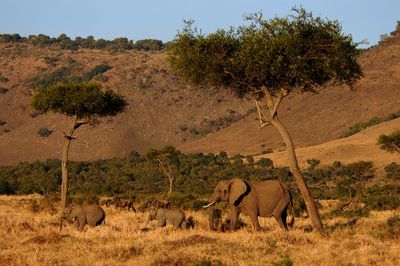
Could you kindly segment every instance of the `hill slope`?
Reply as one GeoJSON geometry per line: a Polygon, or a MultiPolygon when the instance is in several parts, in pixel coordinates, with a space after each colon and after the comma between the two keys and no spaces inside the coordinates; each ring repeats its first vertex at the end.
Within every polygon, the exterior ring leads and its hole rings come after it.
{"type": "MultiPolygon", "coordinates": [[[[391,153],[381,150],[377,144],[378,137],[382,134],[389,134],[396,130],[400,130],[400,118],[399,118],[374,126],[352,136],[345,138],[333,140],[322,144],[297,149],[296,152],[300,166],[300,167],[305,168],[308,166],[307,159],[316,158],[321,161],[321,164],[331,164],[335,161],[340,161],[344,163],[351,163],[364,160],[365,161],[372,161],[378,171],[379,175],[383,175],[383,168],[391,162],[395,162],[400,163],[400,155],[391,153]]],[[[287,151],[282,151],[259,156],[255,156],[255,160],[262,158],[269,158],[273,161],[275,166],[283,166],[288,165],[287,151]]]]}
{"type": "MultiPolygon", "coordinates": [[[[294,95],[285,99],[278,110],[281,120],[287,127],[297,147],[301,147],[319,144],[341,137],[348,128],[356,123],[365,122],[374,117],[384,117],[400,111],[400,38],[397,38],[390,42],[382,44],[365,52],[361,56],[359,61],[364,71],[364,76],[355,86],[353,90],[346,87],[331,87],[321,90],[319,94],[294,95]]],[[[230,127],[201,139],[181,145],[180,149],[187,152],[201,151],[206,152],[218,152],[223,150],[231,154],[239,153],[250,154],[256,154],[268,148],[278,149],[284,146],[279,134],[273,127],[267,127],[260,131],[257,126],[256,114],[252,114],[247,119],[239,121],[230,127]]]]}
{"type": "MultiPolygon", "coordinates": [[[[204,89],[191,87],[180,82],[178,78],[169,72],[164,52],[140,52],[130,51],[117,53],[101,50],[88,50],[70,51],[35,47],[24,44],[0,44],[0,164],[12,164],[22,161],[43,160],[47,158],[59,158],[62,144],[62,133],[68,126],[67,118],[52,114],[38,116],[30,110],[29,103],[35,89],[34,83],[43,78],[52,79],[64,75],[81,76],[90,72],[102,63],[112,67],[103,74],[92,77],[92,80],[100,82],[107,88],[112,88],[125,96],[129,104],[127,110],[114,118],[106,119],[96,126],[85,126],[77,131],[78,140],[72,144],[71,160],[91,160],[125,155],[132,150],[143,151],[150,147],[173,145],[186,152],[217,152],[224,150],[230,153],[256,154],[268,148],[281,149],[283,144],[279,136],[273,128],[258,130],[255,119],[255,114],[251,112],[252,102],[239,100],[227,93],[215,91],[208,94],[204,89]],[[38,136],[39,128],[46,128],[53,133],[47,137],[38,136]],[[226,128],[203,137],[204,134],[223,128],[235,120],[240,120],[226,128]]],[[[350,126],[356,123],[364,122],[376,116],[382,117],[400,110],[400,37],[366,51],[360,58],[360,62],[365,72],[365,77],[358,83],[353,91],[344,87],[336,87],[323,90],[318,94],[295,95],[285,99],[278,113],[292,135],[296,146],[301,147],[319,144],[338,138],[350,126]]]]}
{"type": "Polygon", "coordinates": [[[111,66],[109,70],[91,80],[103,83],[105,88],[112,88],[125,96],[129,104],[126,111],[114,118],[105,119],[96,127],[84,126],[77,131],[78,140],[72,145],[71,160],[90,160],[125,155],[132,150],[143,151],[148,148],[169,145],[177,145],[185,141],[200,137],[198,129],[205,119],[212,121],[228,116],[233,112],[240,117],[247,113],[249,106],[227,93],[214,91],[210,93],[200,88],[196,88],[183,84],[173,75],[168,72],[164,53],[152,52],[126,52],[114,53],[102,50],[80,50],[75,52],[63,50],[40,48],[22,44],[5,45],[0,43],[0,88],[8,89],[0,94],[0,120],[7,123],[0,125],[0,164],[12,164],[21,161],[43,160],[47,158],[60,158],[62,134],[69,126],[67,119],[61,116],[52,114],[36,116],[28,106],[35,89],[33,84],[66,76],[83,76],[101,65],[111,66]],[[46,128],[53,132],[49,137],[40,137],[37,132],[40,128],[46,128]]]}

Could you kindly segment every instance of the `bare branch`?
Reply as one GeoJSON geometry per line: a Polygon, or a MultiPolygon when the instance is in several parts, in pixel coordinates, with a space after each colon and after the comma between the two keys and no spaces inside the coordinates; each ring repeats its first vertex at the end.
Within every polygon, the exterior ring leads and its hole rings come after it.
{"type": "Polygon", "coordinates": [[[259,125],[258,125],[260,130],[266,126],[270,125],[270,123],[268,122],[266,117],[264,113],[263,113],[259,104],[259,101],[256,99],[255,101],[258,113],[258,119],[255,119],[259,121],[259,125]]]}
{"type": "Polygon", "coordinates": [[[68,139],[69,140],[73,140],[78,138],[68,135],[63,131],[63,133],[64,137],[68,139]]]}
{"type": "Polygon", "coordinates": [[[87,124],[89,124],[89,121],[80,121],[76,123],[74,127],[74,129],[77,129],[81,126],[87,124]]]}

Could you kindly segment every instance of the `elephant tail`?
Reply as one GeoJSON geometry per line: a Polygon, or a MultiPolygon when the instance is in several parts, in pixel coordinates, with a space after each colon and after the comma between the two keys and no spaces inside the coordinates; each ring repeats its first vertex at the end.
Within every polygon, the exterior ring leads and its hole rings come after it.
{"type": "Polygon", "coordinates": [[[294,225],[295,217],[295,213],[293,199],[292,195],[289,190],[290,201],[291,217],[291,218],[288,225],[291,229],[294,225]]]}

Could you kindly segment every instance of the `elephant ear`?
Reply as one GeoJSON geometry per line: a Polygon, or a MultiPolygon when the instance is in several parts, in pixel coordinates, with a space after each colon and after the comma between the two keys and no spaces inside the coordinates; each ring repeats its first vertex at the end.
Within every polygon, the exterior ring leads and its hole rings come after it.
{"type": "Polygon", "coordinates": [[[234,179],[230,182],[229,187],[229,202],[234,204],[234,206],[238,206],[245,196],[249,194],[251,189],[249,184],[245,181],[240,179],[234,179]]]}

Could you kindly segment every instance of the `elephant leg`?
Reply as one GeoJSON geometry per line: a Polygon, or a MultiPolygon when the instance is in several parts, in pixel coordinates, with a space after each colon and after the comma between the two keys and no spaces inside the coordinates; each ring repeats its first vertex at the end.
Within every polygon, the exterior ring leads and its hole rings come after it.
{"type": "Polygon", "coordinates": [[[77,219],[78,223],[78,227],[79,231],[83,231],[84,228],[86,224],[86,218],[83,214],[82,216],[78,216],[77,219]]]}
{"type": "Polygon", "coordinates": [[[74,227],[77,229],[79,229],[79,223],[77,219],[75,219],[73,223],[74,227]]]}
{"type": "Polygon", "coordinates": [[[278,223],[281,228],[286,231],[288,230],[286,221],[287,211],[285,208],[281,213],[278,213],[274,214],[274,217],[278,223]]]}
{"type": "Polygon", "coordinates": [[[251,221],[252,221],[254,230],[259,231],[261,231],[261,227],[259,223],[258,216],[254,214],[255,215],[250,215],[251,221]]]}
{"type": "Polygon", "coordinates": [[[231,205],[230,211],[230,215],[229,213],[230,219],[229,230],[232,232],[236,230],[236,228],[238,217],[240,213],[237,209],[236,207],[232,207],[231,205]]]}
{"type": "Polygon", "coordinates": [[[159,219],[158,222],[158,226],[160,227],[164,227],[166,224],[166,219],[159,219]]]}

